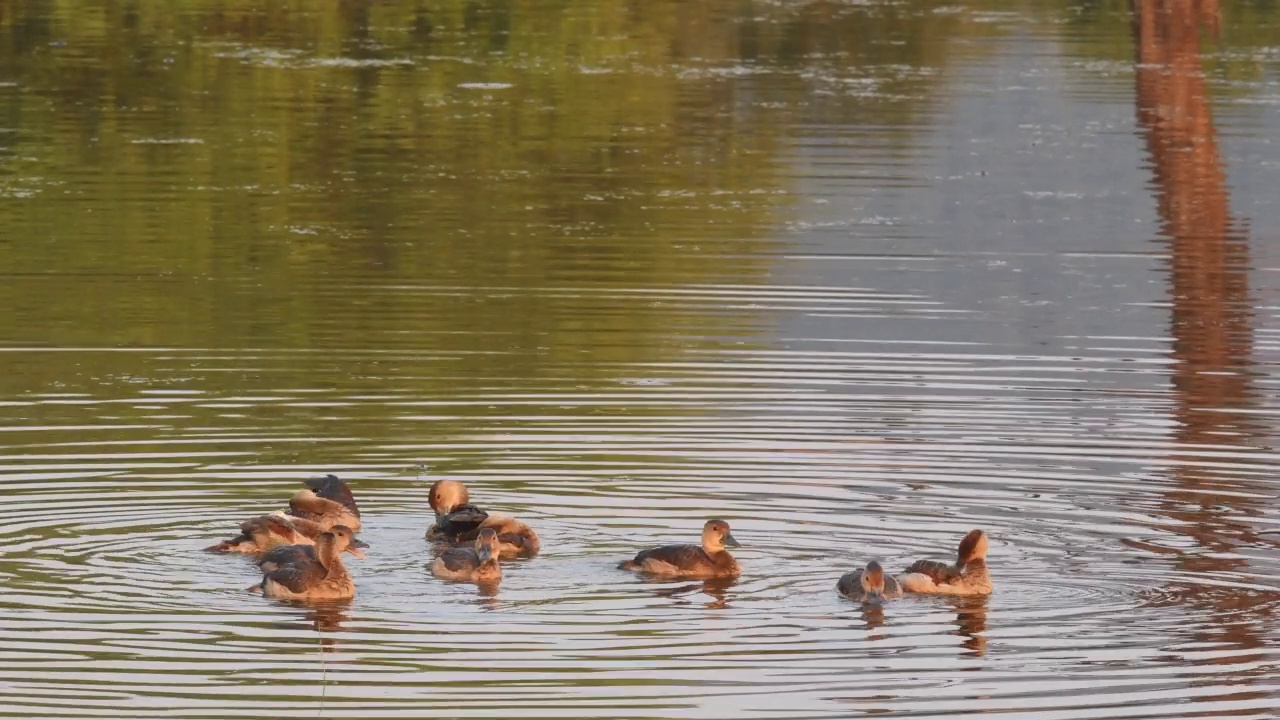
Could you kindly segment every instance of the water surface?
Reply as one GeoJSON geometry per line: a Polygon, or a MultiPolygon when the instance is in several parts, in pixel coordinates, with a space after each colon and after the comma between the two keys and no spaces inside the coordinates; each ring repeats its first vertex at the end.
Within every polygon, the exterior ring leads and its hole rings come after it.
{"type": "Polygon", "coordinates": [[[0,459],[0,717],[755,717],[1266,718],[1280,705],[1280,547],[1276,445],[1280,202],[1280,14],[1261,0],[1213,11],[1175,2],[1114,3],[564,2],[125,3],[50,0],[0,9],[0,459]],[[250,561],[201,552],[249,516],[280,507],[302,478],[323,471],[350,478],[364,513],[369,558],[351,563],[359,595],[340,606],[294,607],[245,594],[257,579],[250,561]],[[466,480],[478,502],[526,518],[544,538],[540,557],[508,565],[496,594],[429,576],[427,486],[441,476],[466,480]],[[997,592],[985,599],[916,598],[865,608],[833,593],[838,575],[875,557],[896,569],[921,556],[946,558],[970,527],[988,531],[997,592]],[[734,583],[644,582],[613,565],[653,543],[691,541],[712,514],[732,522],[744,576],[734,583]]]}

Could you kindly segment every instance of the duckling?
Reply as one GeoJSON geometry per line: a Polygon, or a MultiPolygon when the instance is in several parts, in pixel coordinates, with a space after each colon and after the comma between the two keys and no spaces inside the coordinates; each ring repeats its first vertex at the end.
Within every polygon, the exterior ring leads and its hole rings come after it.
{"type": "Polygon", "coordinates": [[[695,579],[737,577],[740,573],[738,564],[724,547],[742,547],[731,534],[729,525],[724,520],[712,519],[706,522],[703,528],[701,545],[669,545],[642,551],[632,560],[622,562],[617,566],[621,569],[640,571],[654,575],[695,579]]]}
{"type": "Polygon", "coordinates": [[[266,597],[294,600],[338,600],[353,597],[355,593],[355,584],[341,560],[341,553],[346,551],[363,558],[363,554],[353,546],[355,541],[352,530],[346,526],[338,525],[317,536],[315,545],[289,545],[277,547],[264,555],[258,565],[264,571],[263,582],[250,588],[250,592],[261,592],[266,597]]]}
{"type": "Polygon", "coordinates": [[[911,564],[897,580],[905,592],[962,595],[981,595],[990,594],[992,590],[991,578],[986,563],[988,544],[987,536],[982,530],[974,529],[965,535],[959,544],[956,563],[952,565],[937,561],[921,560],[911,564]]]}
{"type": "Polygon", "coordinates": [[[361,528],[360,512],[350,489],[346,482],[334,475],[330,474],[320,477],[307,479],[304,483],[307,487],[294,495],[290,501],[288,515],[318,523],[324,531],[338,525],[343,525],[355,532],[361,528]]]}
{"type": "Polygon", "coordinates": [[[247,520],[240,525],[241,535],[210,546],[206,550],[213,552],[259,554],[278,546],[295,544],[310,545],[314,544],[315,538],[325,530],[317,523],[297,517],[290,517],[281,512],[276,512],[247,520]]]}
{"type": "Polygon", "coordinates": [[[490,583],[501,579],[499,560],[501,542],[497,533],[491,528],[481,528],[478,532],[473,547],[455,547],[444,550],[435,560],[432,565],[432,573],[443,579],[467,582],[490,583]]]}
{"type": "Polygon", "coordinates": [[[843,575],[838,582],[836,588],[839,593],[855,601],[866,602],[901,597],[902,589],[897,580],[891,576],[886,576],[880,562],[870,561],[864,570],[857,570],[843,575]]]}
{"type": "Polygon", "coordinates": [[[540,541],[534,530],[525,524],[509,516],[491,514],[469,503],[469,493],[464,484],[456,480],[444,479],[432,484],[429,493],[429,501],[436,518],[435,523],[425,532],[428,540],[452,544],[469,543],[477,538],[481,529],[492,529],[498,537],[501,558],[532,557],[540,551],[540,541]]]}

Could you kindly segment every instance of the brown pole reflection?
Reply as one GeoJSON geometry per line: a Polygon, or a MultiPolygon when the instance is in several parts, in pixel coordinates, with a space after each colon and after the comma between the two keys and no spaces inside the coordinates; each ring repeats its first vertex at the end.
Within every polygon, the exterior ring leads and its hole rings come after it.
{"type": "MultiPolygon", "coordinates": [[[[1227,185],[1206,90],[1201,57],[1201,35],[1218,33],[1220,13],[1217,0],[1133,0],[1133,26],[1136,48],[1136,114],[1149,154],[1170,278],[1172,355],[1177,447],[1181,453],[1174,474],[1176,489],[1167,496],[1163,513],[1175,521],[1169,529],[1190,536],[1199,548],[1191,553],[1177,553],[1176,567],[1184,574],[1228,576],[1246,570],[1247,563],[1234,550],[1257,539],[1247,520],[1262,511],[1257,500],[1234,493],[1250,486],[1249,478],[1215,471],[1212,458],[1195,453],[1206,446],[1247,448],[1260,431],[1247,412],[1253,401],[1251,362],[1253,338],[1249,281],[1249,250],[1245,233],[1231,218],[1227,185]]],[[[1270,599],[1251,592],[1192,583],[1170,589],[1169,602],[1190,611],[1196,639],[1237,650],[1262,650],[1270,599]]],[[[1203,662],[1233,664],[1251,659],[1236,652],[1203,662]]]]}

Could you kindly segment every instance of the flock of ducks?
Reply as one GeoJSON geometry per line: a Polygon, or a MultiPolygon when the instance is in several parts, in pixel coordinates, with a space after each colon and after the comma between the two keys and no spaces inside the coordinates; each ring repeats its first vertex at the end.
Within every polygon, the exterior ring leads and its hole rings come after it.
{"type": "MultiPolygon", "coordinates": [[[[253,554],[263,574],[262,581],[248,590],[269,597],[290,600],[341,600],[353,597],[357,588],[342,560],[343,552],[362,558],[368,545],[356,537],[361,527],[360,513],[348,484],[334,475],[305,480],[306,487],[293,495],[285,512],[275,512],[241,522],[240,535],[207,548],[213,552],[253,554]]],[[[469,492],[461,482],[445,478],[430,486],[429,501],[436,518],[425,534],[437,552],[430,569],[440,579],[490,584],[501,579],[501,560],[533,557],[541,548],[534,529],[512,517],[490,513],[470,503],[469,492]]],[[[929,560],[916,561],[897,577],[887,575],[879,562],[871,561],[865,567],[843,575],[835,587],[840,594],[861,602],[875,602],[911,593],[986,595],[993,590],[985,559],[989,545],[984,531],[974,529],[961,539],[955,564],[929,560]]],[[[726,548],[741,547],[724,520],[712,519],[704,525],[700,544],[667,545],[642,551],[617,567],[659,577],[689,579],[737,578],[741,569],[726,548]]]]}

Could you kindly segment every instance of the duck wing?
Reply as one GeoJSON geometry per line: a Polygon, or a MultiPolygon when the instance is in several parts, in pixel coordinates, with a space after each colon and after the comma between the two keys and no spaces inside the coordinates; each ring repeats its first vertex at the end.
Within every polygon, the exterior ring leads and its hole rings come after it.
{"type": "Polygon", "coordinates": [[[240,527],[247,532],[246,526],[251,524],[255,527],[272,535],[292,540],[298,535],[306,535],[301,528],[300,523],[308,523],[310,522],[297,517],[298,524],[283,514],[271,514],[248,521],[240,527]]]}
{"type": "Polygon", "coordinates": [[[303,483],[320,497],[341,504],[355,516],[360,518],[360,513],[348,484],[335,475],[329,474],[322,477],[307,478],[303,483]]]}
{"type": "Polygon", "coordinates": [[[458,507],[447,514],[439,517],[436,522],[436,532],[447,537],[458,536],[477,531],[489,516],[487,512],[473,505],[469,504],[458,507]]]}
{"type": "Polygon", "coordinates": [[[317,561],[299,565],[288,565],[267,571],[264,575],[264,581],[271,580],[287,588],[294,593],[302,593],[326,577],[326,571],[317,561]]]}
{"type": "Polygon", "coordinates": [[[955,582],[961,579],[961,572],[952,565],[944,562],[929,560],[921,560],[911,564],[904,573],[917,573],[927,576],[932,579],[935,584],[947,584],[955,582]]]}
{"type": "Polygon", "coordinates": [[[691,568],[706,565],[714,564],[712,559],[700,545],[685,545],[664,546],[643,551],[636,555],[634,562],[638,564],[651,560],[667,563],[680,568],[691,568]]]}
{"type": "Polygon", "coordinates": [[[331,516],[340,514],[348,508],[340,502],[316,495],[308,498],[300,498],[296,496],[290,499],[288,515],[319,523],[327,515],[331,516]]]}
{"type": "Polygon", "coordinates": [[[314,545],[284,545],[275,548],[266,553],[259,559],[258,564],[261,569],[269,572],[288,567],[298,567],[311,564],[319,565],[314,545]]]}
{"type": "Polygon", "coordinates": [[[861,585],[863,570],[857,570],[845,574],[839,580],[837,584],[837,591],[841,594],[847,596],[859,596],[863,594],[863,589],[861,585]]]}
{"type": "Polygon", "coordinates": [[[439,555],[439,559],[443,561],[447,569],[453,572],[458,572],[472,569],[479,565],[479,559],[475,552],[472,548],[451,548],[443,552],[439,555]]]}

